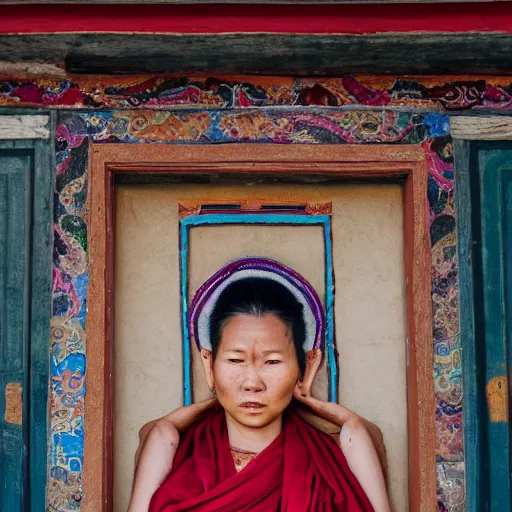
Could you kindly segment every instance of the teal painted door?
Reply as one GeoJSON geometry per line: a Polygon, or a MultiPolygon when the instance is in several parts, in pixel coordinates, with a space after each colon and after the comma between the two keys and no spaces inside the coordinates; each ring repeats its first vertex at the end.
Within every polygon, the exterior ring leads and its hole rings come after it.
{"type": "Polygon", "coordinates": [[[512,355],[512,145],[508,143],[471,142],[455,145],[459,252],[461,305],[461,338],[463,354],[466,474],[467,512],[499,512],[511,510],[511,474],[510,411],[512,355]]]}
{"type": "Polygon", "coordinates": [[[47,147],[40,141],[0,142],[0,511],[7,512],[44,511],[45,499],[48,407],[47,402],[49,354],[48,348],[51,290],[50,198],[51,194],[47,147]]]}
{"type": "Polygon", "coordinates": [[[511,341],[510,322],[512,303],[510,294],[512,289],[511,259],[512,253],[512,151],[491,151],[479,152],[481,220],[483,311],[483,336],[486,349],[484,355],[486,361],[485,370],[487,409],[487,435],[489,475],[490,511],[511,510],[510,479],[509,404],[509,377],[511,341]]]}
{"type": "Polygon", "coordinates": [[[20,400],[24,390],[26,395],[28,388],[29,311],[29,281],[30,271],[28,263],[30,246],[29,237],[31,230],[31,164],[29,155],[11,156],[0,153],[0,352],[0,387],[2,391],[0,401],[0,410],[4,411],[0,420],[1,444],[2,459],[0,464],[0,477],[2,484],[0,491],[0,500],[4,511],[24,510],[24,505],[27,493],[29,438],[27,400],[20,400]]]}

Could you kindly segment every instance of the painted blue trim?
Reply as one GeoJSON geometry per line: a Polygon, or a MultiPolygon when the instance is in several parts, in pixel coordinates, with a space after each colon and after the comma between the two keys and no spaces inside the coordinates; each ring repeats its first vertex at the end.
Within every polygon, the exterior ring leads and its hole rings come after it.
{"type": "Polygon", "coordinates": [[[182,328],[183,350],[183,399],[184,405],[192,405],[191,359],[190,339],[187,320],[188,314],[187,294],[188,272],[188,248],[189,244],[188,235],[188,227],[186,223],[181,222],[180,231],[180,278],[181,300],[181,309],[182,315],[181,320],[182,328]]]}
{"type": "Polygon", "coordinates": [[[338,381],[337,368],[336,351],[334,341],[334,274],[333,269],[332,246],[331,225],[329,217],[329,221],[324,223],[325,265],[326,263],[325,274],[325,284],[326,288],[325,297],[325,311],[326,319],[325,342],[325,347],[328,367],[329,381],[329,401],[336,403],[338,398],[338,381]]]}
{"type": "Polygon", "coordinates": [[[190,334],[188,328],[188,307],[187,300],[189,233],[189,228],[203,225],[250,224],[279,225],[318,225],[323,226],[325,250],[325,311],[326,317],[325,352],[327,359],[329,387],[329,400],[337,403],[338,387],[338,376],[335,345],[334,340],[334,278],[332,252],[331,223],[331,217],[327,215],[281,214],[250,214],[238,213],[236,214],[210,214],[187,216],[180,220],[180,273],[183,350],[183,395],[184,405],[190,405],[192,401],[190,334]]]}
{"type": "Polygon", "coordinates": [[[186,217],[181,220],[182,225],[190,227],[208,224],[218,225],[227,224],[286,224],[309,225],[324,225],[330,222],[330,215],[324,215],[285,214],[243,214],[213,214],[195,215],[186,217]]]}

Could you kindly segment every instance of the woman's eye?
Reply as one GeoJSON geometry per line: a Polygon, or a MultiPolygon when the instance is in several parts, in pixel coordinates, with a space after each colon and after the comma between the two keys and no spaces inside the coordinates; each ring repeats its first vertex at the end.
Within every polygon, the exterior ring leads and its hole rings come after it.
{"type": "Polygon", "coordinates": [[[269,360],[268,359],[267,364],[276,365],[274,364],[278,364],[282,361],[278,360],[269,360]]]}

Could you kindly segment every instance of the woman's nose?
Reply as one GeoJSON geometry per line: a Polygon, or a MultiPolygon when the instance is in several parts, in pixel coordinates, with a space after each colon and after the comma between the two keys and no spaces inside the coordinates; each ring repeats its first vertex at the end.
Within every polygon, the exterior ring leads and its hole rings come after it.
{"type": "Polygon", "coordinates": [[[259,374],[256,368],[252,367],[248,367],[243,382],[243,386],[244,390],[253,392],[264,391],[265,387],[264,383],[259,374]]]}

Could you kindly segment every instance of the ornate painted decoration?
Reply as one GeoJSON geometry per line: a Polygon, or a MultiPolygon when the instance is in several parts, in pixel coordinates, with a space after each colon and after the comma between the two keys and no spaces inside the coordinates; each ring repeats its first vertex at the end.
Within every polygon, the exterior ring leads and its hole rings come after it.
{"type": "Polygon", "coordinates": [[[165,109],[178,107],[207,109],[282,106],[321,106],[338,107],[350,105],[377,107],[396,107],[423,108],[439,111],[490,109],[510,109],[512,105],[512,81],[506,77],[465,78],[458,77],[451,80],[446,77],[347,77],[324,79],[251,77],[249,81],[210,77],[144,76],[110,77],[87,77],[79,75],[70,75],[65,78],[0,78],[0,106],[28,106],[68,108],[119,109],[165,109]]]}
{"type": "MultiPolygon", "coordinates": [[[[80,510],[84,431],[83,405],[86,388],[86,317],[88,270],[87,223],[88,141],[99,143],[183,143],[212,144],[229,142],[339,144],[378,143],[422,144],[430,169],[428,187],[429,219],[432,254],[432,270],[434,381],[436,396],[436,441],[439,510],[461,512],[464,508],[464,467],[461,372],[458,309],[457,257],[455,226],[453,159],[448,118],[442,111],[493,109],[510,110],[512,103],[512,81],[504,77],[442,79],[438,78],[349,77],[326,79],[261,78],[248,80],[154,76],[120,77],[94,77],[71,76],[57,79],[0,78],[0,106],[33,106],[59,108],[56,144],[55,228],[51,370],[52,375],[50,465],[48,496],[49,511],[67,511],[80,510]],[[345,106],[353,106],[352,110],[338,109],[345,106]]],[[[193,208],[181,216],[201,213],[193,208]]]]}
{"type": "Polygon", "coordinates": [[[458,294],[455,226],[453,196],[453,161],[448,117],[437,114],[417,114],[389,111],[339,111],[318,108],[296,111],[235,110],[181,111],[127,111],[61,112],[57,132],[57,171],[55,217],[54,309],[52,351],[52,425],[51,469],[49,498],[51,510],[79,510],[81,498],[81,462],[83,458],[83,409],[85,358],[85,318],[87,290],[87,157],[89,139],[96,142],[163,143],[184,142],[207,143],[247,141],[258,143],[421,143],[427,155],[430,167],[428,194],[433,267],[432,288],[434,323],[433,329],[434,373],[437,407],[436,413],[439,504],[441,510],[462,511],[464,502],[464,470],[462,420],[462,397],[458,316],[458,294]]]}
{"type": "Polygon", "coordinates": [[[190,215],[196,215],[208,213],[232,213],[236,212],[245,213],[300,213],[314,215],[322,214],[329,215],[332,213],[332,202],[316,201],[308,201],[302,204],[288,201],[267,201],[252,199],[226,203],[222,200],[205,199],[200,201],[180,201],[178,204],[180,218],[190,215]]]}

